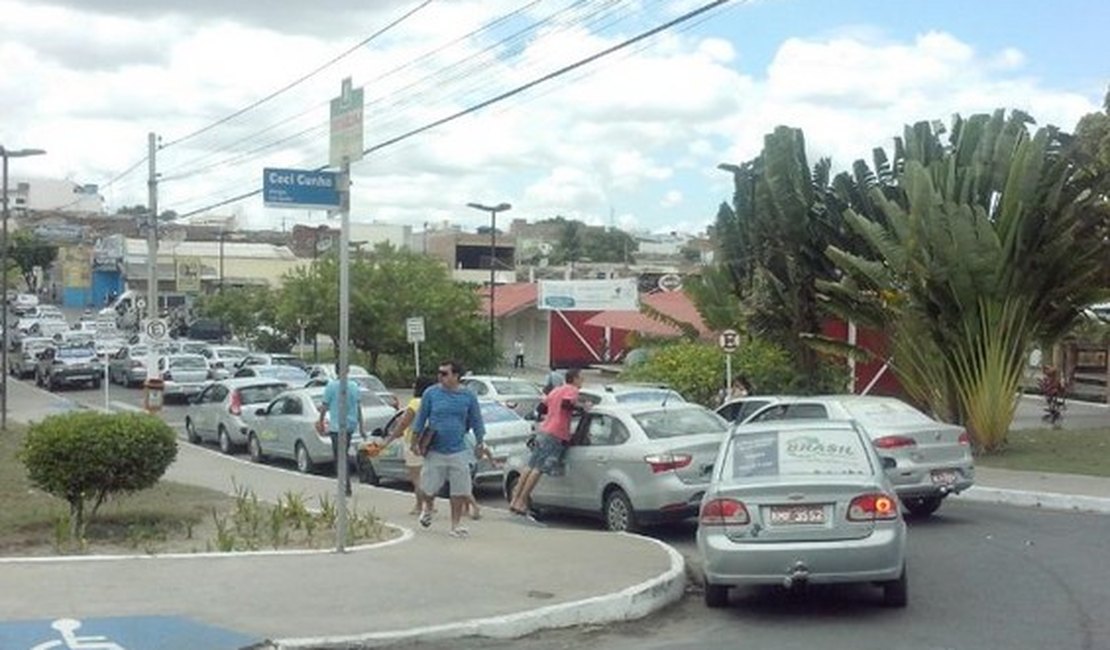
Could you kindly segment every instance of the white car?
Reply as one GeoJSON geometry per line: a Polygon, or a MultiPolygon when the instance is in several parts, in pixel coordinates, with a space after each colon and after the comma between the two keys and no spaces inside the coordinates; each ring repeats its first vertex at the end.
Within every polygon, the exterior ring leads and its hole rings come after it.
{"type": "Polygon", "coordinates": [[[211,375],[207,360],[203,356],[196,354],[173,354],[159,358],[158,371],[164,381],[163,393],[167,398],[173,396],[184,398],[201,392],[211,379],[211,375]]]}
{"type": "Polygon", "coordinates": [[[529,417],[534,413],[538,404],[543,400],[544,396],[539,386],[527,380],[505,376],[487,375],[473,375],[467,374],[460,379],[462,386],[474,393],[480,399],[493,399],[503,404],[523,417],[529,417]]]}

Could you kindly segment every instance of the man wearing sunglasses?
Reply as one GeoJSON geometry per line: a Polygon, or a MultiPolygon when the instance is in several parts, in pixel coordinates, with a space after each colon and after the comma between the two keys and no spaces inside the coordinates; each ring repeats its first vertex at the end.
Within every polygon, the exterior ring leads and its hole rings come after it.
{"type": "MultiPolygon", "coordinates": [[[[473,431],[478,446],[474,453],[478,455],[489,454],[484,444],[485,429],[477,399],[474,394],[462,387],[459,380],[464,368],[457,361],[444,361],[438,367],[438,383],[425,391],[412,428],[413,434],[433,434],[424,461],[421,481],[424,494],[435,495],[447,482],[450,486],[451,528],[449,533],[452,537],[465,538],[470,532],[459,523],[472,490],[470,467],[471,454],[467,448],[465,437],[468,431],[473,431]]],[[[431,513],[426,502],[418,519],[424,528],[431,525],[431,513]]]]}

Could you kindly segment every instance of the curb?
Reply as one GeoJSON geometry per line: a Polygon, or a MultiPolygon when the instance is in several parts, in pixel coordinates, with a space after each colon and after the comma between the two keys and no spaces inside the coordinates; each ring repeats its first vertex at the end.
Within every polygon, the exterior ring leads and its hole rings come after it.
{"type": "Polygon", "coordinates": [[[620,591],[566,603],[510,614],[441,625],[347,636],[269,640],[249,647],[253,650],[284,650],[337,647],[352,648],[373,648],[399,643],[438,641],[474,636],[505,639],[521,637],[541,630],[626,621],[641,618],[682,599],[687,580],[683,556],[669,545],[651,538],[633,536],[655,543],[666,552],[670,560],[670,569],[655,577],[620,591]]]}
{"type": "Polygon", "coordinates": [[[975,486],[958,495],[954,495],[954,498],[964,501],[991,503],[1066,511],[1090,512],[1102,514],[1110,514],[1110,498],[1058,493],[1029,491],[975,486]]]}

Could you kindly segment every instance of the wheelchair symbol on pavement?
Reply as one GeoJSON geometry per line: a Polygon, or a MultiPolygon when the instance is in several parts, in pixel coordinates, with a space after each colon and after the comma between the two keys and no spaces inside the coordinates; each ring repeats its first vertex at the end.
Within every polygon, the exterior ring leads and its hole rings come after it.
{"type": "Polygon", "coordinates": [[[109,640],[105,636],[79,636],[75,633],[83,625],[80,621],[72,619],[57,619],[50,626],[61,634],[62,639],[41,643],[32,647],[31,650],[127,650],[122,646],[109,640]]]}

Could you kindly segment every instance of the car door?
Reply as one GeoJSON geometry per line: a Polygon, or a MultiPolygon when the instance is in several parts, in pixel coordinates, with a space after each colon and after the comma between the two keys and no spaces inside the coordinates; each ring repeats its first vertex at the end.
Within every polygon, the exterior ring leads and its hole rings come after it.
{"type": "MultiPolygon", "coordinates": [[[[404,438],[400,438],[381,451],[372,461],[375,471],[379,477],[397,479],[403,479],[408,478],[404,463],[404,452],[405,442],[404,438]]],[[[385,426],[381,428],[381,432],[386,435],[393,433],[403,417],[404,411],[398,411],[385,426]]],[[[374,429],[371,434],[378,430],[374,429]]],[[[376,439],[380,441],[381,437],[376,439]]]]}
{"type": "Polygon", "coordinates": [[[210,432],[215,440],[217,437],[218,428],[226,412],[225,402],[230,391],[227,387],[219,384],[215,384],[208,387],[204,393],[208,396],[201,404],[204,415],[204,425],[206,432],[210,432]]]}
{"type": "Polygon", "coordinates": [[[292,453],[291,446],[288,450],[283,446],[283,442],[280,432],[286,397],[278,397],[269,404],[264,410],[264,414],[256,416],[256,433],[264,455],[286,458],[290,458],[292,453]]]}
{"type": "Polygon", "coordinates": [[[544,475],[533,492],[533,501],[543,505],[549,505],[562,508],[572,508],[570,488],[574,467],[586,461],[585,457],[580,453],[582,448],[577,444],[586,439],[586,418],[577,416],[571,420],[570,429],[572,433],[572,444],[566,448],[562,465],[561,471],[555,475],[544,475]]]}
{"type": "Polygon", "coordinates": [[[627,428],[615,414],[590,413],[584,416],[584,433],[583,444],[575,446],[573,462],[568,459],[568,500],[574,509],[596,512],[600,512],[602,505],[601,501],[603,490],[613,477],[621,473],[622,460],[619,454],[621,446],[629,441],[629,433],[627,428]]]}
{"type": "Polygon", "coordinates": [[[209,431],[214,428],[213,417],[211,406],[214,392],[217,387],[214,385],[207,388],[195,397],[195,401],[189,406],[188,413],[194,429],[202,439],[206,438],[209,431]]]}

